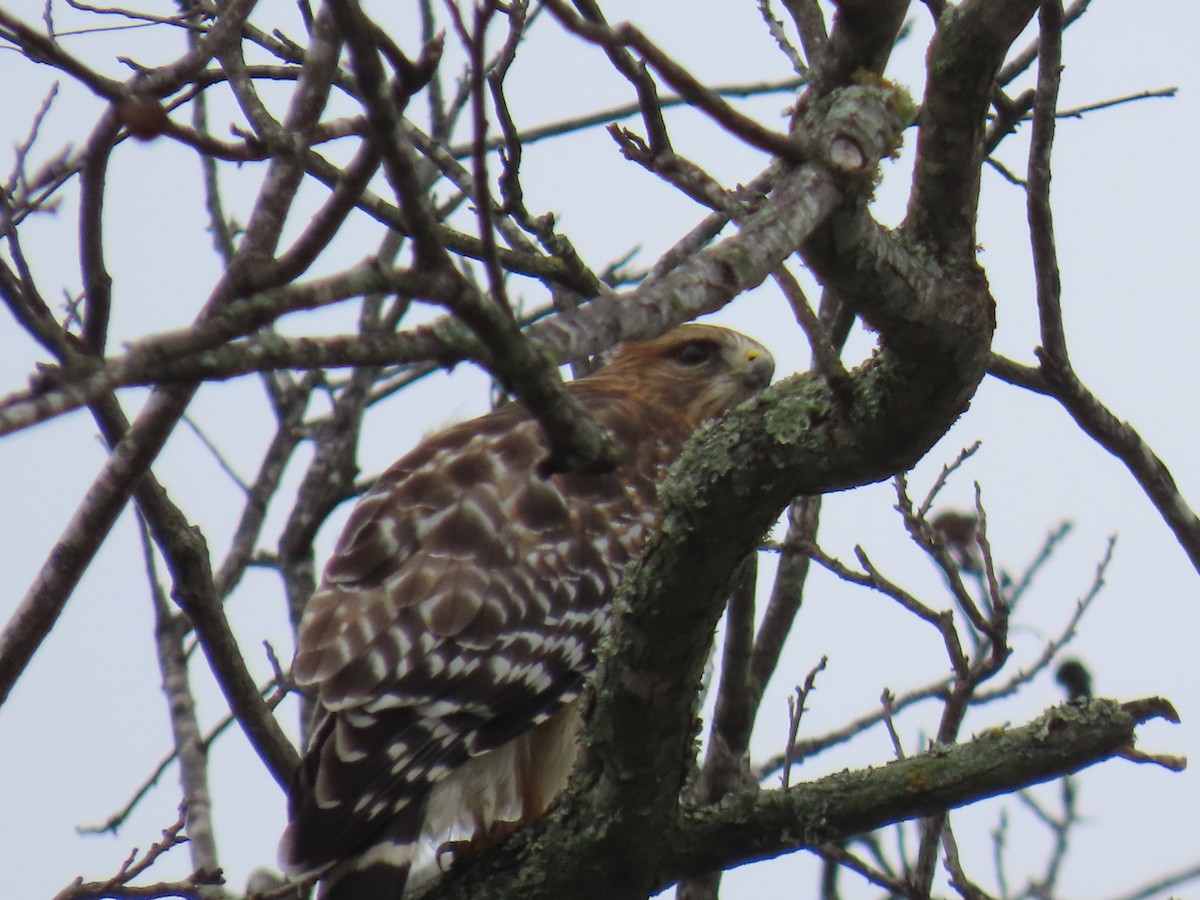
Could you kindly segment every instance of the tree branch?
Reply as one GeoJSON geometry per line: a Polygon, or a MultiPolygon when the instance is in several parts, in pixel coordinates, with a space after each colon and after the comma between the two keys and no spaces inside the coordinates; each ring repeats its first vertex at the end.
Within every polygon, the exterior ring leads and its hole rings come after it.
{"type": "Polygon", "coordinates": [[[926,243],[937,253],[965,259],[974,257],[975,227],[985,114],[991,98],[995,77],[1006,52],[1038,7],[1038,0],[1013,0],[998,5],[987,0],[964,0],[942,15],[929,51],[928,80],[922,108],[916,167],[904,230],[921,243],[926,243]]]}
{"type": "MultiPolygon", "coordinates": [[[[1053,707],[1028,725],[988,732],[967,743],[935,750],[881,767],[840,773],[786,790],[744,792],[706,809],[680,813],[672,823],[661,860],[648,879],[646,895],[662,891],[681,879],[717,868],[728,868],[831,842],[1060,777],[1117,756],[1136,739],[1136,726],[1156,717],[1179,722],[1171,705],[1159,697],[1119,704],[1108,699],[1053,707]]],[[[544,871],[549,858],[555,867],[585,865],[578,858],[595,855],[594,829],[580,824],[555,857],[543,856],[554,834],[570,828],[573,810],[560,808],[545,823],[521,832],[499,850],[468,860],[419,895],[419,900],[488,900],[511,897],[554,897],[555,873],[544,871]]],[[[569,876],[579,898],[609,897],[608,888],[572,871],[569,876]]],[[[595,865],[611,864],[612,857],[595,856],[595,865]]]]}
{"type": "Polygon", "coordinates": [[[763,791],[735,796],[713,808],[684,814],[672,843],[674,848],[657,877],[654,890],[660,890],[688,872],[697,871],[716,862],[727,868],[830,841],[836,841],[941,810],[950,809],[1066,775],[1110,759],[1135,740],[1136,726],[1156,717],[1177,723],[1179,719],[1170,704],[1158,697],[1121,704],[1099,699],[1084,705],[1066,704],[1047,710],[1041,717],[1021,727],[986,732],[968,743],[944,747],[878,768],[840,773],[787,790],[763,791]]]}

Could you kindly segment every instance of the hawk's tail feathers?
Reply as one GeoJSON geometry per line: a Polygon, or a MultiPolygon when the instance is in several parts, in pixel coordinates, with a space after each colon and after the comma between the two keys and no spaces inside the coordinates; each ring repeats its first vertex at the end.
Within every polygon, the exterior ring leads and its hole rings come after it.
{"type": "Polygon", "coordinates": [[[390,838],[384,837],[362,854],[338,863],[322,877],[316,900],[401,900],[417,847],[414,842],[394,843],[390,838]]]}
{"type": "Polygon", "coordinates": [[[292,856],[293,825],[289,825],[281,844],[281,859],[291,876],[319,874],[320,884],[316,896],[317,900],[401,900],[412,864],[418,854],[426,802],[419,801],[405,809],[380,830],[362,852],[340,859],[330,865],[307,868],[292,856]]]}

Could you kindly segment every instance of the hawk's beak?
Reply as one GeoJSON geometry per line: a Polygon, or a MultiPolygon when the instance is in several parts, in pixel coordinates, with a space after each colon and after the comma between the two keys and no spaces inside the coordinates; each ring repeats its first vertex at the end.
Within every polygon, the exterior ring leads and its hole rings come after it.
{"type": "Polygon", "coordinates": [[[768,386],[774,373],[775,364],[772,356],[763,348],[751,348],[746,351],[743,369],[743,374],[748,384],[756,391],[761,390],[768,386]]]}

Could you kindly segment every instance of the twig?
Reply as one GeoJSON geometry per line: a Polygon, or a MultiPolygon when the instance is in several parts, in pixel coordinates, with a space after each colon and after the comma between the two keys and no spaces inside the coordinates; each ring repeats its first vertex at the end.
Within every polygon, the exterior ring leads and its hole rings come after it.
{"type": "Polygon", "coordinates": [[[375,148],[381,157],[388,180],[405,213],[407,231],[413,240],[416,264],[419,269],[435,271],[447,265],[445,250],[430,203],[417,172],[411,145],[403,136],[398,110],[378,53],[375,36],[378,31],[355,0],[328,6],[346,43],[370,127],[375,148]]]}
{"type": "Polygon", "coordinates": [[[220,871],[196,871],[182,882],[134,886],[128,884],[148,870],[165,852],[189,840],[183,834],[186,818],[186,810],[181,805],[179,817],[174,824],[163,830],[161,840],[153,844],[139,857],[136,847],[125,860],[116,874],[104,882],[84,882],[81,877],[55,895],[54,900],[98,900],[117,896],[123,900],[138,900],[165,897],[181,897],[190,900],[204,900],[204,888],[225,883],[220,871]]]}
{"type": "Polygon", "coordinates": [[[798,163],[805,161],[805,154],[786,135],[767,129],[754,120],[740,113],[698,81],[688,72],[672,60],[633,25],[625,23],[612,27],[586,21],[571,10],[563,0],[544,0],[546,6],[567,29],[589,41],[605,47],[631,47],[641,54],[672,87],[692,105],[706,114],[720,125],[749,144],[773,155],[798,163]]]}
{"type": "Polygon", "coordinates": [[[26,136],[14,149],[14,164],[4,191],[10,198],[19,190],[27,187],[26,163],[41,130],[42,125],[52,106],[58,91],[58,82],[53,82],[34,116],[26,136]]]}
{"type": "Polygon", "coordinates": [[[774,16],[770,4],[770,0],[757,0],[757,4],[760,14],[771,36],[780,50],[790,62],[794,71],[804,79],[807,75],[807,68],[798,52],[786,35],[782,22],[774,16]]]}
{"type": "Polygon", "coordinates": [[[1006,898],[1010,896],[1007,881],[1005,854],[1007,847],[1008,821],[1007,809],[1002,807],[999,814],[996,828],[991,832],[993,869],[998,887],[998,893],[1000,897],[1006,898]]]}
{"type": "Polygon", "coordinates": [[[1001,636],[1007,636],[1010,614],[1008,601],[1002,588],[996,570],[987,533],[987,517],[982,501],[982,489],[977,481],[975,487],[975,504],[977,523],[976,538],[983,562],[984,583],[986,587],[984,598],[989,604],[988,617],[990,628],[989,635],[992,639],[992,653],[995,664],[999,667],[1010,652],[1001,636]]]}
{"type": "Polygon", "coordinates": [[[1026,180],[1015,174],[1002,163],[993,156],[990,156],[985,159],[985,164],[989,166],[999,173],[1005,180],[1014,185],[1023,189],[1027,189],[1027,184],[1026,180]]]}
{"type": "Polygon", "coordinates": [[[801,43],[810,66],[816,63],[818,55],[824,48],[828,40],[828,36],[823,13],[816,0],[782,0],[783,5],[788,11],[796,27],[801,43]]]}
{"type": "Polygon", "coordinates": [[[835,396],[843,396],[848,389],[850,378],[830,337],[828,331],[808,301],[799,283],[784,263],[771,273],[773,279],[787,299],[797,321],[805,331],[817,369],[825,379],[835,396]]]}
{"type": "MultiPolygon", "coordinates": [[[[516,137],[525,145],[552,138],[560,137],[598,126],[606,126],[618,121],[640,115],[644,108],[639,101],[614,106],[603,110],[524,129],[517,132],[516,137]]],[[[784,79],[715,85],[710,86],[709,90],[718,96],[740,98],[776,93],[792,93],[803,85],[802,79],[794,77],[784,79]]],[[[690,105],[690,100],[678,94],[659,95],[658,104],[662,110],[690,105]]],[[[474,144],[458,144],[449,146],[448,153],[455,158],[464,158],[471,155],[474,144]]],[[[507,140],[504,136],[490,137],[487,145],[489,150],[503,149],[507,140]]]]}
{"type": "Polygon", "coordinates": [[[1067,109],[1060,109],[1056,111],[1056,118],[1060,119],[1075,118],[1082,118],[1085,114],[1110,108],[1128,103],[1157,98],[1174,99],[1179,91],[1178,87],[1172,86],[1164,88],[1145,90],[1131,94],[1067,109]]]}
{"type": "Polygon", "coordinates": [[[214,582],[219,597],[226,598],[237,585],[253,557],[257,542],[265,521],[269,505],[280,485],[286,466],[301,442],[301,424],[308,396],[316,379],[311,376],[303,380],[294,397],[294,402],[276,411],[280,418],[274,435],[264,454],[253,483],[247,487],[242,512],[225,556],[214,577],[214,582]]]}
{"type": "Polygon", "coordinates": [[[218,466],[245,494],[249,494],[251,488],[239,474],[217,445],[205,434],[204,430],[199,426],[191,415],[186,414],[182,417],[182,421],[208,451],[218,466]]]}
{"type": "MultiPolygon", "coordinates": [[[[431,133],[435,140],[442,144],[448,142],[453,128],[453,122],[448,112],[442,79],[441,67],[437,67],[431,74],[427,91],[431,133]]],[[[435,0],[420,0],[419,5],[421,20],[421,40],[427,47],[441,34],[434,10],[435,0]]]]}
{"type": "MultiPolygon", "coordinates": [[[[1015,56],[998,71],[996,78],[996,83],[1001,86],[1007,85],[1029,67],[1038,56],[1040,45],[1040,40],[1035,40],[1015,56]]],[[[1063,16],[1062,30],[1072,24],[1086,12],[1091,0],[1074,0],[1063,16]]]]}
{"type": "MultiPolygon", "coordinates": [[[[160,16],[132,9],[112,7],[100,7],[85,3],[80,0],[66,0],[67,5],[74,9],[99,15],[111,15],[136,21],[142,24],[163,24],[186,28],[193,31],[202,32],[207,28],[199,22],[190,22],[195,13],[187,13],[168,16],[160,16]]],[[[72,34],[77,32],[57,31],[56,36],[72,34]]],[[[82,31],[90,33],[93,29],[82,29],[82,31]]]]}
{"type": "MultiPolygon", "coordinates": [[[[1008,593],[1010,608],[1014,609],[1029,588],[1037,574],[1050,559],[1054,551],[1070,532],[1074,524],[1069,521],[1063,521],[1050,530],[1032,561],[1027,565],[1021,574],[1009,588],[1008,593]]],[[[1110,547],[1106,558],[1111,554],[1112,546],[1116,536],[1110,539],[1110,547]]]]}
{"type": "Polygon", "coordinates": [[[977,692],[973,702],[984,703],[1015,693],[1018,688],[1027,683],[1048,666],[1063,648],[1074,638],[1078,624],[1105,586],[1105,574],[1112,560],[1116,539],[1113,535],[1108,541],[1105,552],[1098,564],[1090,587],[1077,603],[1074,611],[1056,638],[1048,641],[1037,659],[1030,665],[1017,671],[1008,681],[989,690],[977,692]]]}
{"type": "Polygon", "coordinates": [[[1038,352],[1040,367],[1035,372],[996,357],[990,371],[1009,382],[1055,397],[1085,433],[1124,463],[1177,539],[1195,569],[1200,570],[1200,522],[1183,497],[1165,465],[1129,424],[1118,419],[1081,382],[1068,361],[1062,330],[1057,264],[1054,254],[1052,225],[1048,203],[1049,165],[1049,143],[1053,133],[1053,95],[1058,86],[1057,54],[1060,48],[1062,21],[1058,16],[1062,6],[1057,2],[1043,5],[1044,24],[1039,41],[1044,42],[1047,58],[1039,61],[1040,112],[1035,111],[1035,136],[1030,148],[1030,176],[1037,184],[1030,190],[1029,209],[1031,241],[1034,250],[1043,349],[1038,352]]]}
{"type": "MultiPolygon", "coordinates": [[[[489,80],[485,62],[487,29],[496,8],[490,3],[476,4],[473,31],[468,29],[454,0],[446,0],[446,6],[461,40],[468,53],[472,118],[473,148],[472,159],[474,203],[483,250],[483,261],[492,300],[511,318],[515,316],[507,295],[502,268],[496,255],[492,204],[487,162],[487,144],[488,128],[485,85],[489,80]]],[[[500,84],[516,50],[524,17],[522,4],[518,2],[511,6],[509,34],[494,72],[495,80],[491,82],[493,92],[498,92],[500,84]]]]}
{"type": "MultiPolygon", "coordinates": [[[[848,741],[884,720],[884,711],[880,708],[856,718],[840,728],[810,739],[797,742],[794,753],[796,759],[804,759],[818,754],[848,741]]],[[[950,678],[944,678],[897,696],[892,707],[893,714],[925,700],[946,698],[950,685],[950,678]]],[[[779,753],[754,766],[752,771],[757,781],[762,781],[781,771],[785,763],[784,754],[779,753]]]]}
{"type": "Polygon", "coordinates": [[[855,872],[868,882],[888,890],[893,896],[906,896],[908,887],[902,879],[894,877],[880,868],[872,866],[842,847],[835,844],[827,843],[815,848],[816,852],[831,865],[843,867],[855,872]]]}
{"type": "MultiPolygon", "coordinates": [[[[236,253],[233,235],[225,214],[221,195],[217,160],[211,154],[201,154],[200,161],[204,182],[205,203],[209,220],[208,225],[216,253],[227,266],[236,253]]],[[[197,134],[212,138],[208,126],[208,104],[206,92],[198,89],[192,101],[192,126],[197,134]]],[[[192,52],[196,51],[199,40],[195,30],[189,30],[187,40],[192,52]]],[[[201,14],[196,8],[193,12],[177,17],[185,22],[195,17],[198,26],[201,14]]]]}
{"type": "Polygon", "coordinates": [[[814,688],[817,675],[826,668],[828,660],[826,656],[822,656],[819,662],[809,672],[802,686],[795,687],[793,696],[788,697],[789,724],[788,737],[784,754],[781,778],[781,785],[783,790],[789,789],[791,768],[796,759],[795,750],[799,727],[804,712],[807,698],[814,688]]]}
{"type": "MultiPolygon", "coordinates": [[[[964,584],[959,566],[944,542],[930,523],[916,512],[907,491],[907,479],[902,473],[893,478],[897,496],[896,510],[901,513],[905,527],[914,543],[929,556],[941,571],[954,600],[976,634],[993,638],[988,620],[979,609],[974,599],[964,584]]],[[[955,672],[966,671],[956,666],[955,672]]]]}
{"type": "Polygon", "coordinates": [[[1044,873],[1039,882],[1030,884],[1028,890],[1031,896],[1049,898],[1057,896],[1059,876],[1069,850],[1071,829],[1078,824],[1076,801],[1075,778],[1064,776],[1060,781],[1061,815],[1053,816],[1044,811],[1028,791],[1022,791],[1017,794],[1017,799],[1035,814],[1052,833],[1054,841],[1051,853],[1047,860],[1044,873]]]}
{"type": "MultiPolygon", "coordinates": [[[[124,824],[137,806],[157,783],[162,776],[176,759],[176,750],[171,750],[159,762],[155,768],[138,787],[126,804],[110,816],[101,824],[76,827],[79,834],[88,835],[110,833],[115,834],[124,824]]],[[[238,720],[234,714],[228,713],[213,726],[203,738],[203,748],[206,755],[216,739],[238,720]]],[[[269,693],[276,692],[267,702],[273,710],[284,697],[276,690],[278,683],[273,679],[262,687],[261,692],[265,699],[269,693]]]]}
{"type": "Polygon", "coordinates": [[[724,214],[734,221],[742,220],[748,210],[732,192],[728,191],[698,165],[668,149],[657,149],[630,130],[613,124],[606,129],[627,159],[638,163],[675,187],[687,196],[701,204],[724,214]]]}
{"type": "Polygon", "coordinates": [[[882,693],[880,699],[882,710],[882,718],[891,740],[896,758],[903,761],[906,757],[901,741],[893,720],[895,695],[886,687],[882,693]]]}
{"type": "MultiPolygon", "coordinates": [[[[504,91],[504,80],[514,59],[519,42],[523,38],[528,4],[526,0],[514,0],[507,9],[510,22],[508,35],[487,76],[487,82],[503,140],[500,150],[502,169],[498,180],[503,202],[503,211],[527,220],[531,219],[524,206],[524,193],[520,177],[520,170],[523,157],[523,146],[518,129],[512,117],[504,91]]],[[[477,133],[473,145],[477,167],[479,155],[485,156],[489,146],[487,135],[477,133]]]]}
{"type": "Polygon", "coordinates": [[[952,829],[948,822],[941,837],[945,856],[945,866],[950,876],[950,884],[964,900],[992,900],[991,896],[984,891],[980,887],[967,877],[962,866],[952,829]]]}
{"type": "Polygon", "coordinates": [[[1161,896],[1164,892],[1200,879],[1200,863],[1196,863],[1178,871],[1160,877],[1132,891],[1123,894],[1115,895],[1107,900],[1147,900],[1152,897],[1161,896]]]}
{"type": "Polygon", "coordinates": [[[19,47],[28,55],[42,63],[50,65],[72,76],[98,96],[111,101],[119,101],[127,95],[127,89],[124,84],[101,75],[67,52],[58,41],[31,28],[4,9],[0,9],[0,39],[6,40],[19,47]]]}
{"type": "Polygon", "coordinates": [[[937,496],[945,486],[950,476],[957,470],[980,449],[982,442],[978,440],[959,452],[953,461],[943,466],[940,472],[916,511],[916,516],[923,519],[927,516],[937,496]]]}
{"type": "Polygon", "coordinates": [[[936,611],[884,576],[871,562],[865,551],[860,547],[855,548],[856,557],[865,570],[859,573],[826,554],[819,547],[811,546],[808,552],[813,560],[843,580],[871,588],[893,599],[909,612],[936,628],[941,635],[955,672],[966,672],[968,663],[953,624],[953,615],[948,611],[936,611]]]}

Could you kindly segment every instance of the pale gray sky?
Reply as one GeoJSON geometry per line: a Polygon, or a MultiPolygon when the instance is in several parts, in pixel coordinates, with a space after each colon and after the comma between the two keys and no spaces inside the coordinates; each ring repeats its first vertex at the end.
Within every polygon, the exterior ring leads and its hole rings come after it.
{"type": "MultiPolygon", "coordinates": [[[[1059,123],[1053,194],[1069,344],[1077,370],[1117,415],[1128,419],[1164,459],[1190,502],[1200,504],[1200,473],[1193,464],[1197,428],[1190,386],[1200,315],[1194,276],[1200,123],[1199,7],[1184,0],[1132,4],[1099,0],[1066,37],[1063,107],[1169,86],[1181,88],[1176,100],[1146,100],[1059,123]]],[[[997,559],[1014,571],[1028,563],[1051,527],[1068,518],[1077,526],[1029,598],[1012,641],[1017,660],[1029,661],[1061,627],[1090,583],[1109,534],[1120,535],[1107,584],[1070,649],[1093,668],[1098,693],[1124,700],[1159,693],[1174,702],[1184,724],[1143,728],[1144,749],[1186,754],[1200,735],[1200,661],[1193,648],[1200,625],[1200,580],[1125,469],[1082,435],[1057,405],[989,379],[962,420],[917,469],[913,490],[923,494],[942,464],[978,438],[984,447],[949,486],[947,502],[968,507],[980,481],[997,559]]],[[[13,899],[51,897],[74,877],[107,878],[135,845],[144,848],[173,820],[180,793],[173,767],[116,836],[80,837],[75,827],[100,822],[121,806],[169,748],[169,734],[153,647],[153,620],[133,518],[126,513],[89,570],[58,626],[0,712],[0,875],[13,899]]],[[[106,209],[108,264],[115,278],[113,344],[190,322],[219,269],[205,233],[198,165],[192,151],[160,141],[123,145],[114,153],[106,209]]],[[[881,597],[817,575],[763,715],[754,751],[762,759],[782,748],[788,694],[823,653],[831,658],[803,725],[815,735],[874,708],[885,685],[898,693],[945,673],[939,638],[881,597]]],[[[530,210],[552,210],[584,259],[598,268],[639,244],[646,265],[702,217],[703,211],[624,160],[601,131],[530,146],[524,168],[530,210]]],[[[1197,860],[1193,811],[1200,806],[1200,776],[1117,761],[1080,776],[1081,825],[1061,883],[1063,897],[1105,897],[1197,860]]],[[[0,619],[14,609],[104,458],[87,413],[78,412],[0,441],[0,619]]],[[[604,3],[612,21],[631,17],[668,52],[710,84],[783,77],[790,73],[750,2],[638,3],[604,3]]],[[[235,730],[216,742],[210,766],[219,849],[230,885],[240,890],[252,868],[271,864],[284,819],[283,798],[235,730]]],[[[631,98],[597,50],[558,36],[546,21],[518,59],[509,96],[519,123],[530,126],[631,98]]],[[[998,307],[997,351],[1029,363],[1038,337],[1021,191],[986,169],[978,243],[998,307]]],[[[823,546],[849,562],[858,542],[884,570],[936,606],[947,605],[936,572],[906,543],[887,484],[829,498],[822,527],[823,546]]],[[[364,472],[378,471],[430,430],[486,408],[486,379],[467,370],[423,384],[371,420],[363,450],[364,472]]],[[[180,428],[154,470],[221,555],[237,518],[238,491],[188,429],[180,428]]],[[[253,472],[271,428],[257,383],[251,379],[203,388],[191,412],[245,476],[253,472]]],[[[1011,885],[1037,869],[1051,845],[1013,801],[1002,799],[955,815],[960,851],[988,886],[991,831],[1004,807],[1013,821],[1011,885]]],[[[75,188],[70,188],[57,212],[30,223],[24,246],[47,295],[78,291],[75,188]]],[[[276,579],[252,570],[230,603],[230,616],[258,675],[270,674],[260,642],[291,652],[276,579]]],[[[768,344],[785,374],[807,365],[803,339],[778,293],[768,285],[738,300],[718,317],[768,344]]],[[[57,73],[0,49],[3,171],[57,73]]],[[[670,114],[674,145],[727,183],[750,179],[766,162],[689,114],[670,114]]],[[[65,37],[65,47],[113,77],[127,77],[117,55],[157,64],[178,54],[179,37],[151,29],[65,37]]],[[[85,89],[64,79],[33,158],[83,140],[103,108],[85,89]]],[[[801,854],[733,873],[727,882],[730,897],[809,893],[816,883],[812,860],[801,854]]],[[[1046,674],[1017,700],[974,712],[965,731],[1027,721],[1061,696],[1046,674]]],[[[0,394],[21,388],[41,355],[5,314],[0,316],[0,394]]],[[[890,758],[890,743],[879,729],[797,772],[799,779],[890,758]]],[[[915,3],[913,35],[898,48],[889,75],[919,93],[928,14],[915,3]]],[[[899,221],[907,191],[906,159],[886,165],[876,211],[887,222],[899,221]]],[[[223,173],[231,210],[247,211],[263,167],[253,164],[223,173]]],[[[349,233],[319,266],[327,272],[356,260],[376,238],[370,229],[349,233]]],[[[203,722],[220,719],[224,703],[200,661],[192,668],[203,722]]],[[[255,21],[301,34],[293,6],[264,3],[255,21]]],[[[920,708],[898,722],[910,752],[935,720],[920,708]]],[[[163,880],[189,872],[186,850],[177,848],[152,871],[163,880]]],[[[336,313],[296,318],[295,330],[310,333],[345,322],[336,313]]],[[[1023,135],[998,154],[1014,170],[1023,169],[1023,135]]],[[[6,7],[36,25],[41,2],[18,0],[6,7]]],[[[784,109],[788,98],[775,95],[750,106],[766,118],[784,109]]],[[[217,131],[234,115],[219,106],[211,116],[217,131]]],[[[65,31],[74,17],[55,4],[56,22],[65,31]]]]}

